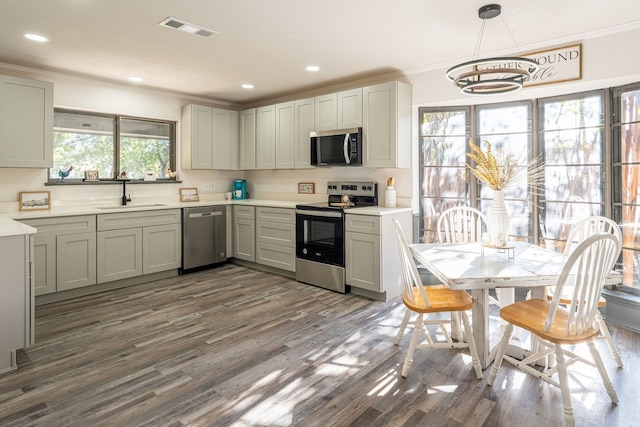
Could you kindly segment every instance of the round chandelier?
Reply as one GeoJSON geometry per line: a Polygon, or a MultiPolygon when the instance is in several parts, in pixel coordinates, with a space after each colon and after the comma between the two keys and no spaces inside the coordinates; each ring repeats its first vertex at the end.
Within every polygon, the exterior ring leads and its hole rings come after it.
{"type": "MultiPolygon", "coordinates": [[[[483,21],[474,53],[473,60],[456,65],[447,70],[446,75],[464,94],[473,95],[488,95],[508,93],[521,89],[526,81],[538,70],[538,64],[535,60],[518,57],[497,57],[482,59],[477,59],[484,31],[486,20],[499,16],[501,12],[501,6],[497,4],[491,4],[481,7],[478,11],[478,15],[483,21]]],[[[509,34],[516,45],[515,40],[507,27],[509,34]]]]}

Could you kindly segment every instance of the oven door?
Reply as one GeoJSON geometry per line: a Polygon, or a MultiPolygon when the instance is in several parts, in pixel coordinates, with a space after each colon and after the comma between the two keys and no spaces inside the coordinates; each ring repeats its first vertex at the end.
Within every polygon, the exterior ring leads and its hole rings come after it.
{"type": "Polygon", "coordinates": [[[296,211],[296,257],[298,258],[321,263],[344,267],[345,263],[344,228],[344,213],[340,210],[306,210],[298,208],[296,211]]]}

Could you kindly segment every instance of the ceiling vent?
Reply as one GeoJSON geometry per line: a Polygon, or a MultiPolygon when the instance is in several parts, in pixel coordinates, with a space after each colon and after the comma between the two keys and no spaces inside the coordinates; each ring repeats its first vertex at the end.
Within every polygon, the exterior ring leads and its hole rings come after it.
{"type": "Polygon", "coordinates": [[[183,21],[170,17],[169,17],[158,24],[161,26],[179,30],[184,32],[202,37],[207,38],[212,36],[218,34],[218,32],[211,30],[183,21]]]}

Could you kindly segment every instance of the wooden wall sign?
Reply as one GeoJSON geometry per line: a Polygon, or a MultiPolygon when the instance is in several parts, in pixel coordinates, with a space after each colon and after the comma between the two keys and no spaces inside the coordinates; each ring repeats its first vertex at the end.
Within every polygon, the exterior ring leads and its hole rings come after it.
{"type": "Polygon", "coordinates": [[[518,56],[536,60],[539,65],[538,71],[532,76],[530,80],[524,83],[524,87],[530,87],[534,86],[578,80],[582,79],[582,44],[578,43],[561,47],[533,52],[518,56]]]}

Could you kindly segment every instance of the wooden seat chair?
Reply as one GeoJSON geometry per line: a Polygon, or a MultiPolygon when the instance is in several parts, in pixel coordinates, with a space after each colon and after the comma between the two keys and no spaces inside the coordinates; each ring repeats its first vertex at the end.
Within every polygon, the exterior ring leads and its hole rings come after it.
{"type": "MultiPolygon", "coordinates": [[[[466,206],[455,206],[445,210],[438,219],[437,224],[437,233],[439,241],[443,243],[459,243],[480,242],[482,239],[482,234],[488,230],[488,219],[482,212],[477,209],[466,206]]],[[[398,345],[405,333],[407,326],[415,324],[411,319],[411,311],[407,310],[394,344],[398,345]]],[[[460,340],[464,338],[459,333],[460,329],[460,319],[454,314],[451,319],[454,323],[452,332],[455,338],[460,340]]],[[[507,303],[512,303],[514,292],[503,294],[507,299],[507,303]]],[[[490,296],[488,303],[500,306],[499,300],[490,296]]],[[[496,289],[496,294],[500,297],[501,290],[496,289]]]]}
{"type": "MultiPolygon", "coordinates": [[[[580,221],[572,227],[567,237],[567,241],[564,250],[564,254],[569,256],[579,243],[590,236],[599,233],[609,233],[615,236],[621,243],[622,239],[622,234],[618,224],[608,218],[600,216],[590,216],[580,221]]],[[[623,363],[600,311],[596,311],[596,318],[600,325],[601,335],[598,337],[605,340],[609,348],[611,353],[619,368],[623,368],[623,363]]],[[[572,291],[571,287],[566,287],[560,298],[560,304],[565,305],[571,304],[572,296],[572,291]]],[[[547,290],[547,298],[551,301],[556,287],[549,287],[547,290]]],[[[600,295],[599,302],[599,308],[605,307],[607,301],[600,295]]]]}
{"type": "Polygon", "coordinates": [[[469,348],[477,378],[482,379],[482,372],[468,316],[465,311],[472,309],[473,302],[469,294],[464,291],[454,291],[442,286],[423,286],[412,254],[400,224],[395,218],[393,221],[395,228],[402,270],[404,286],[402,297],[408,313],[417,313],[408,351],[402,367],[402,376],[406,377],[413,361],[413,356],[416,348],[469,348]],[[442,319],[425,320],[425,315],[445,312],[460,313],[468,342],[460,341],[454,342],[445,326],[450,321],[442,319]],[[425,325],[438,325],[446,341],[433,339],[425,325]],[[424,334],[424,341],[419,344],[420,334],[424,334]]]}
{"type": "Polygon", "coordinates": [[[568,381],[567,367],[578,361],[586,363],[597,368],[605,388],[613,403],[618,403],[617,394],[603,364],[600,354],[594,341],[600,333],[600,324],[597,320],[598,302],[607,276],[613,268],[620,251],[620,241],[612,234],[601,233],[586,238],[570,256],[560,275],[553,299],[531,299],[515,303],[501,309],[500,317],[507,322],[504,334],[498,346],[496,356],[489,373],[488,384],[492,386],[503,360],[559,388],[561,392],[566,424],[570,426],[575,424],[568,381]],[[514,325],[524,329],[537,337],[539,351],[523,360],[518,360],[505,354],[514,325]],[[587,343],[593,362],[563,348],[564,345],[573,346],[582,343],[587,343]],[[529,365],[555,354],[556,365],[543,371],[539,370],[529,365]],[[566,286],[571,286],[574,294],[570,304],[563,305],[560,298],[566,286]],[[557,373],[558,381],[552,377],[557,373]]]}

